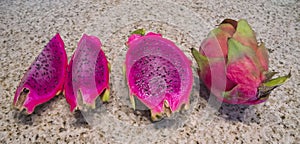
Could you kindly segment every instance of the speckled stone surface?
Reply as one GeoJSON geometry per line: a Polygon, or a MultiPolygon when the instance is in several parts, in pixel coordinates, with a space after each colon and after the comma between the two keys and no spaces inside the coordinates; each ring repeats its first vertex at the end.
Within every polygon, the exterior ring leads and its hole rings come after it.
{"type": "Polygon", "coordinates": [[[1,97],[0,102],[0,143],[11,143],[55,142],[92,143],[152,143],[156,142],[173,143],[299,143],[300,139],[300,42],[299,28],[300,24],[300,2],[296,0],[224,1],[197,1],[193,0],[185,1],[123,1],[119,0],[85,1],[56,0],[52,1],[22,1],[0,0],[0,7],[0,93],[1,97]],[[205,97],[207,91],[201,86],[196,74],[196,65],[193,61],[195,81],[191,97],[191,105],[189,110],[177,113],[168,118],[156,123],[150,123],[149,118],[149,112],[142,110],[134,112],[129,102],[126,86],[122,74],[122,64],[125,57],[126,49],[125,42],[131,31],[137,28],[145,28],[150,31],[159,32],[176,43],[191,60],[192,58],[188,48],[194,47],[198,48],[201,42],[212,28],[225,18],[247,19],[257,34],[257,38],[266,43],[270,57],[270,69],[286,75],[291,69],[292,77],[288,82],[271,93],[270,99],[265,103],[253,106],[242,106],[222,104],[211,98],[207,101],[205,97]],[[29,116],[18,112],[11,107],[15,90],[23,75],[32,62],[52,36],[59,31],[64,41],[69,59],[83,33],[99,36],[103,44],[103,49],[112,65],[111,82],[112,94],[110,103],[99,105],[94,111],[71,113],[63,95],[59,95],[50,101],[36,108],[35,112],[29,116]]]}

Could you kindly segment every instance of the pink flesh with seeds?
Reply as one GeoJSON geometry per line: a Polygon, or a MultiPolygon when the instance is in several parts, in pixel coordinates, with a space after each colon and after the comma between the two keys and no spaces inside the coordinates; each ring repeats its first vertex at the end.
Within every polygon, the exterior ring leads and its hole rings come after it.
{"type": "Polygon", "coordinates": [[[191,62],[177,46],[172,42],[166,39],[162,38],[160,34],[150,33],[149,32],[146,36],[138,37],[134,39],[129,39],[128,45],[129,47],[126,57],[125,66],[126,64],[126,75],[131,94],[136,96],[140,100],[147,106],[151,109],[152,113],[161,113],[163,110],[163,105],[165,100],[167,101],[172,111],[177,111],[182,104],[188,104],[189,100],[189,96],[192,88],[193,76],[192,78],[191,62]]]}
{"type": "Polygon", "coordinates": [[[55,96],[58,92],[62,91],[64,81],[66,72],[67,62],[67,57],[66,52],[64,48],[64,43],[59,34],[56,34],[44,48],[32,64],[26,73],[23,77],[16,91],[14,99],[14,106],[19,102],[17,101],[22,101],[20,97],[24,91],[28,90],[29,92],[22,106],[26,109],[29,114],[33,112],[35,107],[40,104],[46,102],[55,96]]]}
{"type": "Polygon", "coordinates": [[[80,92],[82,96],[82,100],[84,104],[88,104],[92,105],[96,99],[105,89],[109,89],[109,73],[108,62],[104,53],[101,48],[101,42],[97,37],[93,36],[89,36],[84,34],[80,41],[79,40],[78,46],[71,59],[69,64],[68,71],[68,75],[66,80],[65,89],[65,93],[66,99],[70,106],[70,110],[73,111],[78,105],[78,100],[79,96],[78,93],[80,92]]]}

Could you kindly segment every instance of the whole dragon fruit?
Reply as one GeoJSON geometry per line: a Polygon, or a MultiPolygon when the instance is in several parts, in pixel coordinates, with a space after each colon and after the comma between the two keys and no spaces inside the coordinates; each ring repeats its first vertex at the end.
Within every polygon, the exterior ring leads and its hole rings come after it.
{"type": "Polygon", "coordinates": [[[192,53],[198,64],[200,77],[208,89],[221,101],[232,104],[244,104],[249,105],[262,103],[268,99],[269,95],[272,90],[285,82],[291,75],[291,74],[273,79],[271,79],[277,72],[268,72],[268,54],[264,44],[258,44],[254,32],[249,25],[246,20],[241,20],[237,21],[230,19],[225,19],[217,28],[211,31],[208,37],[202,43],[200,49],[200,53],[196,50],[192,48],[192,53]]]}
{"type": "Polygon", "coordinates": [[[64,48],[64,43],[59,34],[56,34],[44,48],[42,51],[31,65],[23,77],[16,91],[14,98],[13,104],[17,109],[21,110],[26,109],[28,114],[31,114],[34,110],[34,108],[38,105],[46,102],[62,91],[66,73],[67,63],[67,57],[66,52],[64,48]]]}
{"type": "Polygon", "coordinates": [[[125,72],[130,94],[130,99],[135,110],[135,97],[151,110],[151,117],[154,121],[159,119],[164,115],[170,116],[171,112],[179,110],[183,105],[188,109],[189,102],[189,98],[192,87],[193,79],[191,66],[191,62],[177,46],[172,42],[164,38],[159,34],[150,32],[145,35],[145,29],[140,29],[135,31],[134,31],[127,41],[128,50],[126,54],[125,68],[125,72]]]}
{"type": "Polygon", "coordinates": [[[70,106],[70,111],[74,112],[75,108],[81,109],[86,106],[90,106],[95,109],[95,100],[99,95],[103,94],[102,99],[104,101],[109,101],[109,94],[110,90],[109,85],[109,64],[104,53],[101,48],[101,42],[97,37],[84,34],[80,41],[79,40],[78,46],[71,59],[67,71],[67,77],[65,83],[65,95],[66,99],[70,106]]]}

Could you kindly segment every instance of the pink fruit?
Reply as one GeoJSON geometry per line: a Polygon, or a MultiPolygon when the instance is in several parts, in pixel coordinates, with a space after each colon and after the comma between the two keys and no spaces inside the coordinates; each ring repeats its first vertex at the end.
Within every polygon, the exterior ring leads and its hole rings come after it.
{"type": "Polygon", "coordinates": [[[145,34],[145,29],[139,29],[130,36],[127,42],[128,50],[126,56],[125,66],[127,82],[130,93],[130,98],[134,108],[135,108],[135,104],[134,97],[135,97],[147,106],[151,111],[151,116],[154,121],[163,114],[170,115],[170,113],[179,110],[184,105],[188,108],[189,98],[191,92],[193,80],[191,65],[191,62],[179,48],[172,42],[164,38],[160,34],[152,33],[145,34]]]}
{"type": "Polygon", "coordinates": [[[219,27],[211,31],[208,37],[202,43],[200,49],[200,53],[194,49],[192,49],[192,53],[198,64],[199,68],[199,76],[210,91],[221,101],[232,104],[248,104],[248,105],[261,103],[267,100],[271,91],[275,88],[284,83],[291,75],[291,74],[273,79],[271,79],[275,72],[268,72],[268,53],[263,43],[259,44],[257,42],[255,34],[245,19],[237,21],[229,19],[225,19],[219,26],[219,27]]]}
{"type": "Polygon", "coordinates": [[[93,108],[95,107],[95,100],[99,95],[103,94],[102,101],[108,101],[109,97],[109,64],[104,53],[101,48],[101,42],[97,37],[84,34],[80,41],[79,40],[78,46],[71,59],[68,68],[67,77],[65,83],[65,95],[66,99],[70,106],[70,110],[73,112],[75,108],[82,109],[85,105],[90,106],[93,108]]]}
{"type": "Polygon", "coordinates": [[[59,34],[56,34],[44,48],[42,51],[31,65],[23,77],[16,91],[14,98],[13,104],[17,109],[21,110],[25,108],[30,115],[33,112],[35,107],[40,104],[47,102],[57,94],[62,91],[66,72],[67,62],[67,57],[66,52],[64,48],[64,43],[59,34]]]}

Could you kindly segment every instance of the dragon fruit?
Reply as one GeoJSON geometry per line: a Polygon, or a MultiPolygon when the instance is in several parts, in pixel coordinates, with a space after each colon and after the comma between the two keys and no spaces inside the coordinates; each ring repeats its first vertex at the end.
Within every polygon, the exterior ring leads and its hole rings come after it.
{"type": "Polygon", "coordinates": [[[14,107],[20,110],[26,109],[27,113],[30,114],[32,113],[37,105],[44,103],[48,101],[56,95],[62,91],[66,73],[67,63],[67,57],[66,52],[64,48],[64,43],[59,34],[56,34],[44,48],[42,51],[31,65],[23,77],[15,93],[14,99],[13,103],[14,107]]]}
{"type": "Polygon", "coordinates": [[[288,75],[272,79],[276,72],[268,72],[268,54],[264,44],[262,43],[258,44],[255,34],[245,19],[237,21],[230,19],[225,19],[217,28],[211,31],[208,37],[202,43],[200,47],[200,53],[196,50],[192,48],[192,53],[198,64],[200,77],[208,89],[221,101],[232,104],[241,104],[250,105],[262,103],[267,100],[272,90],[285,82],[291,75],[290,72],[288,75]]]}
{"type": "Polygon", "coordinates": [[[135,109],[135,100],[136,98],[151,110],[151,117],[153,121],[159,120],[164,116],[170,116],[171,113],[180,109],[181,108],[188,108],[189,104],[189,97],[191,92],[193,80],[191,65],[191,62],[179,48],[172,42],[164,38],[159,34],[150,32],[145,35],[145,29],[140,29],[135,31],[134,31],[127,41],[128,50],[126,54],[126,59],[124,68],[130,95],[130,99],[134,109],[135,109]]]}
{"type": "Polygon", "coordinates": [[[104,53],[101,48],[101,42],[97,37],[84,34],[80,41],[79,40],[78,46],[71,59],[67,71],[67,77],[65,83],[65,95],[66,99],[70,106],[70,111],[74,112],[75,108],[82,109],[86,106],[90,107],[95,108],[95,101],[98,96],[102,94],[102,100],[105,102],[109,100],[109,94],[110,90],[109,85],[109,64],[104,53]]]}

